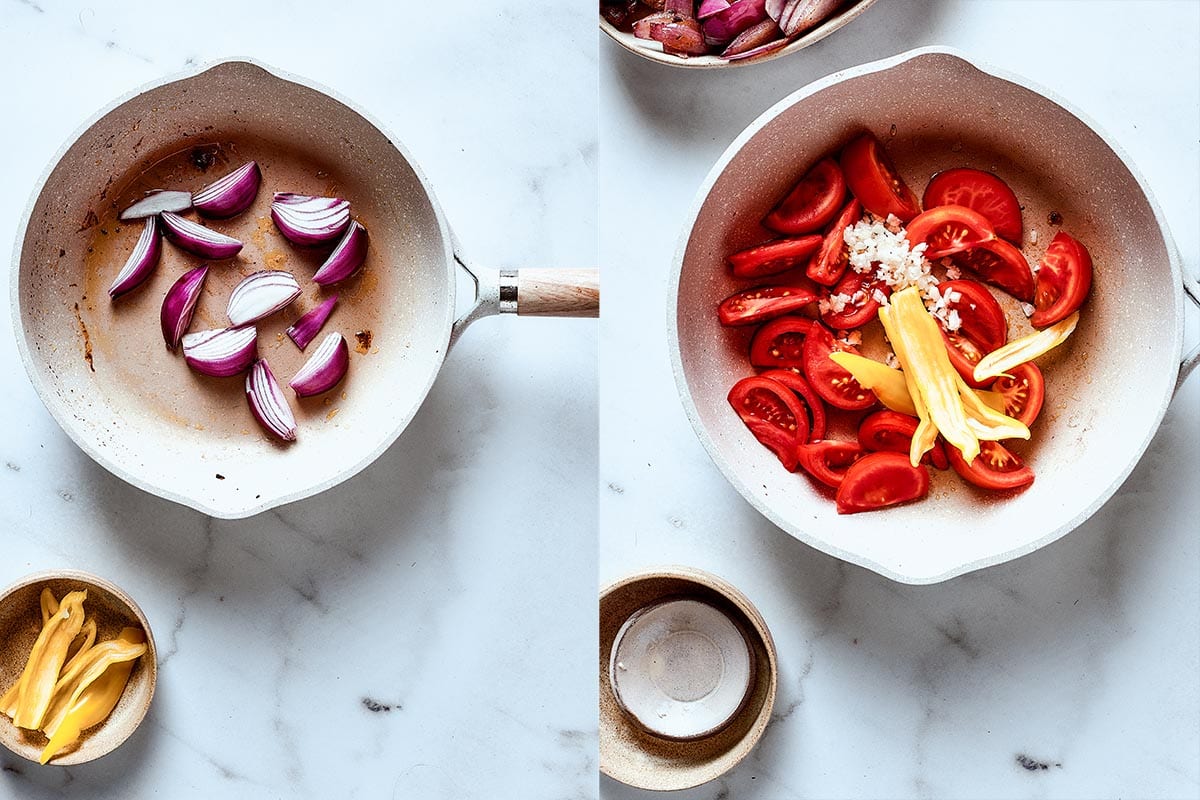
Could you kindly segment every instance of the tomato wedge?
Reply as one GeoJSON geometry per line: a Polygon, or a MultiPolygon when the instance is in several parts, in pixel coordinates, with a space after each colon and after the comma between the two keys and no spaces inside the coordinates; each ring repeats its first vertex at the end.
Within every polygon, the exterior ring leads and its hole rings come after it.
{"type": "Polygon", "coordinates": [[[1080,242],[1064,232],[1058,232],[1051,242],[1041,261],[1041,265],[1037,274],[1034,298],[1035,311],[1030,320],[1034,327],[1043,328],[1065,319],[1082,305],[1090,291],[1093,273],[1091,255],[1080,242]]]}
{"type": "Polygon", "coordinates": [[[775,381],[757,376],[751,376],[741,380],[733,386],[728,395],[728,400],[743,422],[759,442],[775,453],[787,471],[795,471],[797,467],[796,447],[808,440],[808,417],[797,396],[788,389],[775,381]]]}
{"type": "Polygon", "coordinates": [[[792,286],[764,286],[736,293],[723,301],[718,308],[718,317],[721,324],[727,326],[738,326],[754,324],[799,310],[805,306],[816,301],[818,295],[808,287],[791,285],[792,286]]]}
{"type": "Polygon", "coordinates": [[[974,388],[987,388],[991,386],[995,379],[976,380],[974,376],[974,369],[986,353],[980,347],[967,337],[954,333],[948,333],[943,328],[942,333],[948,346],[947,350],[952,365],[968,385],[974,388]]]}
{"type": "Polygon", "coordinates": [[[828,486],[835,488],[839,487],[844,479],[847,471],[865,453],[857,443],[834,441],[814,441],[800,446],[796,449],[799,465],[814,478],[828,486]]]}
{"type": "MultiPolygon", "coordinates": [[[[860,424],[858,431],[858,442],[864,450],[874,452],[882,451],[909,454],[912,438],[918,428],[918,420],[914,417],[886,409],[869,414],[860,424]]],[[[942,443],[938,441],[922,460],[944,470],[949,466],[942,443]]]]}
{"type": "Polygon", "coordinates": [[[860,327],[876,318],[879,304],[875,296],[876,289],[885,296],[890,295],[891,290],[886,284],[875,280],[873,273],[861,274],[849,269],[840,282],[826,293],[826,297],[837,295],[844,295],[850,298],[841,311],[829,310],[820,314],[822,321],[828,326],[836,330],[849,330],[860,327]]]}
{"type": "Polygon", "coordinates": [[[871,132],[864,132],[847,144],[841,154],[840,161],[847,185],[852,193],[867,210],[884,219],[890,214],[894,214],[903,222],[907,222],[921,213],[918,199],[899,175],[879,140],[871,132]]]}
{"type": "Polygon", "coordinates": [[[982,488],[992,490],[1007,490],[1023,488],[1031,484],[1035,477],[1033,472],[1019,457],[997,442],[987,441],[980,441],[980,454],[968,465],[958,449],[952,446],[946,448],[952,467],[966,481],[982,488]]]}
{"type": "Polygon", "coordinates": [[[1040,369],[1033,362],[1027,362],[1012,369],[1007,374],[997,378],[991,388],[1004,396],[1006,414],[1020,421],[1028,427],[1036,420],[1044,403],[1045,389],[1044,377],[1040,369]]]}
{"type": "Polygon", "coordinates": [[[947,308],[957,311],[961,322],[958,333],[969,338],[987,353],[997,349],[1007,342],[1007,320],[1002,308],[987,288],[978,282],[962,279],[942,282],[938,288],[944,298],[948,292],[957,293],[958,299],[947,302],[947,308]]]}
{"type": "Polygon", "coordinates": [[[810,423],[809,428],[809,439],[822,439],[826,431],[826,416],[824,403],[812,388],[808,381],[797,372],[791,370],[773,369],[761,374],[762,377],[774,380],[796,393],[803,401],[808,410],[810,423]]]}
{"type": "Polygon", "coordinates": [[[947,205],[963,206],[978,212],[988,219],[997,234],[1015,244],[1021,244],[1023,227],[1020,204],[1016,196],[1004,181],[995,175],[981,170],[963,167],[943,171],[936,174],[927,186],[923,198],[923,206],[927,209],[947,205]]]}
{"type": "Polygon", "coordinates": [[[977,245],[968,250],[954,254],[951,258],[956,266],[969,270],[977,275],[985,282],[999,287],[1018,299],[1027,302],[1033,301],[1035,285],[1034,277],[1027,260],[1020,250],[1002,239],[997,238],[977,245]]]}
{"type": "Polygon", "coordinates": [[[822,245],[823,237],[819,235],[812,235],[773,241],[737,252],[728,257],[731,273],[737,278],[755,278],[779,273],[806,264],[814,252],[822,245]]]}
{"type": "Polygon", "coordinates": [[[928,493],[930,482],[929,472],[923,466],[911,467],[907,455],[891,452],[875,452],[864,456],[849,467],[835,497],[838,514],[849,514],[879,509],[909,502],[925,497],[928,493]]]}
{"type": "Polygon", "coordinates": [[[762,326],[754,335],[751,341],[749,355],[751,364],[756,367],[785,369],[792,368],[803,368],[803,342],[814,321],[812,318],[791,315],[775,319],[762,326]]]}
{"type": "Polygon", "coordinates": [[[906,237],[913,248],[923,242],[927,245],[924,256],[932,261],[963,251],[995,238],[995,233],[987,219],[977,212],[963,206],[950,205],[933,208],[923,212],[906,226],[906,237]]]}
{"type": "Polygon", "coordinates": [[[811,386],[823,400],[836,407],[847,410],[861,410],[871,406],[877,401],[874,393],[864,387],[846,370],[828,357],[831,353],[837,351],[857,353],[856,348],[834,339],[829,329],[819,323],[814,322],[804,344],[805,373],[811,386]]]}
{"type": "Polygon", "coordinates": [[[809,278],[823,285],[831,285],[837,282],[845,270],[848,263],[848,247],[845,242],[844,236],[846,228],[854,224],[861,218],[862,206],[857,200],[852,200],[842,211],[837,219],[826,233],[820,248],[813,256],[807,267],[806,273],[809,278]]]}
{"type": "Polygon", "coordinates": [[[763,226],[784,234],[803,234],[817,231],[829,224],[841,207],[846,191],[846,182],[841,169],[831,157],[825,157],[816,163],[763,221],[763,226]]]}

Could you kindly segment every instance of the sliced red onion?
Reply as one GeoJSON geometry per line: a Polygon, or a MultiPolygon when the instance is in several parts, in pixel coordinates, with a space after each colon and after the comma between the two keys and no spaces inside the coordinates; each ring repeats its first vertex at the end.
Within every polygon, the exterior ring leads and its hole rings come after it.
{"type": "Polygon", "coordinates": [[[366,229],[358,221],[353,221],[338,244],[313,277],[314,282],[321,285],[328,285],[348,278],[361,267],[366,258],[368,234],[366,229]]]}
{"type": "Polygon", "coordinates": [[[305,350],[329,318],[338,300],[337,295],[332,295],[317,306],[305,313],[292,325],[285,332],[301,351],[305,350]]]}
{"type": "Polygon", "coordinates": [[[665,11],[648,15],[634,23],[633,32],[635,37],[654,40],[662,43],[665,51],[681,55],[700,55],[708,52],[699,22],[693,17],[665,11]]]}
{"type": "Polygon", "coordinates": [[[174,283],[165,296],[160,313],[161,327],[167,347],[171,350],[175,350],[190,325],[195,307],[200,295],[208,270],[207,265],[203,265],[185,273],[174,283]]]}
{"type": "Polygon", "coordinates": [[[344,378],[349,366],[349,348],[341,333],[333,332],[326,337],[290,382],[290,387],[301,397],[308,397],[322,393],[334,387],[344,378]]]}
{"type": "Polygon", "coordinates": [[[183,354],[188,366],[199,373],[215,377],[225,377],[240,374],[255,360],[257,331],[254,327],[209,330],[187,334],[182,337],[183,354]]]}
{"type": "Polygon", "coordinates": [[[742,55],[754,49],[773,42],[781,38],[782,34],[774,20],[767,18],[739,33],[728,45],[720,55],[726,58],[742,55]]]}
{"type": "Polygon", "coordinates": [[[696,15],[698,19],[703,20],[730,7],[731,3],[727,0],[702,0],[696,15]]]}
{"type": "Polygon", "coordinates": [[[258,360],[253,366],[246,378],[246,393],[250,408],[257,421],[269,432],[284,441],[296,441],[296,422],[286,398],[266,361],[258,360]]]}
{"type": "Polygon", "coordinates": [[[290,304],[301,292],[299,284],[291,273],[278,270],[269,270],[253,273],[238,284],[231,294],[228,306],[228,316],[233,326],[243,326],[275,313],[290,304]]]}
{"type": "Polygon", "coordinates": [[[744,31],[768,18],[765,8],[766,0],[736,0],[733,4],[703,21],[702,26],[705,40],[708,44],[718,46],[727,44],[744,31]]]}
{"type": "Polygon", "coordinates": [[[178,246],[187,251],[204,258],[219,259],[229,258],[237,254],[243,247],[242,242],[193,222],[170,212],[163,212],[160,217],[167,233],[178,246]]]}
{"type": "Polygon", "coordinates": [[[151,273],[157,265],[161,254],[161,239],[154,216],[145,219],[145,224],[132,252],[109,289],[110,298],[115,298],[132,290],[142,283],[151,273]]]}
{"type": "Polygon", "coordinates": [[[766,10],[769,16],[774,19],[787,37],[793,37],[815,26],[831,13],[843,0],[766,0],[766,10]]]}
{"type": "Polygon", "coordinates": [[[785,38],[781,38],[748,50],[742,52],[727,55],[723,53],[722,57],[730,61],[745,60],[761,56],[765,54],[779,49],[791,43],[792,40],[785,38]]]}
{"type": "Polygon", "coordinates": [[[120,213],[119,219],[123,221],[154,216],[164,211],[173,212],[181,212],[190,209],[194,203],[191,193],[185,191],[165,190],[153,190],[148,192],[147,196],[128,207],[120,213]]]}
{"type": "Polygon", "coordinates": [[[662,0],[661,4],[664,11],[668,13],[689,17],[694,16],[694,0],[662,0]]]}
{"type": "Polygon", "coordinates": [[[293,243],[301,245],[316,245],[334,238],[341,234],[350,222],[349,202],[340,198],[317,197],[288,193],[276,193],[271,208],[272,218],[282,234],[293,243]]]}
{"type": "Polygon", "coordinates": [[[250,161],[206,187],[192,197],[192,204],[204,216],[215,218],[228,218],[236,215],[247,209],[253,203],[261,182],[261,173],[256,161],[250,161]]]}

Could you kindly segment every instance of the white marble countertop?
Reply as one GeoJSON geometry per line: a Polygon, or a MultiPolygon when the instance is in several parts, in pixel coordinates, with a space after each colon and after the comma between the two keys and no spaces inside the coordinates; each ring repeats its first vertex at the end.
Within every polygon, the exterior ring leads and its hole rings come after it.
{"type": "MultiPolygon", "coordinates": [[[[682,563],[713,571],[739,586],[761,610],[776,637],[781,667],[775,718],[756,750],[725,778],[676,796],[687,800],[825,798],[1195,798],[1200,796],[1200,694],[1198,690],[1200,566],[1196,521],[1200,516],[1200,377],[1193,377],[1173,403],[1151,448],[1120,492],[1082,528],[1032,556],[935,586],[906,587],[808,548],[763,520],[721,477],[690,428],[677,396],[666,349],[667,275],[686,211],[710,166],[739,131],[773,103],[810,81],[846,67],[932,43],[954,46],[1051,88],[1088,113],[1125,148],[1147,177],[1192,274],[1200,270],[1197,193],[1200,188],[1200,65],[1196,45],[1200,6],[1194,3],[973,2],[883,0],[846,28],[805,51],[761,65],[717,73],[676,70],[644,61],[601,42],[601,263],[609,266],[601,341],[601,584],[647,566],[682,563]]],[[[605,779],[600,794],[609,800],[642,800],[654,796],[605,779]]]]}
{"type": "MultiPolygon", "coordinates": [[[[83,455],[47,415],[19,365],[6,302],[0,316],[0,367],[8,377],[0,409],[7,422],[0,438],[0,585],[42,568],[77,567],[106,576],[127,589],[149,616],[161,653],[158,691],[147,720],[126,744],[99,762],[73,768],[39,767],[0,751],[0,797],[175,798],[589,797],[596,794],[594,648],[597,405],[595,321],[488,319],[474,325],[451,353],[424,407],[396,445],[354,480],[317,497],[241,522],[216,521],[124,485],[83,455]]],[[[5,123],[0,129],[0,243],[9,248],[34,183],[61,143],[100,106],[144,83],[215,58],[246,54],[331,87],[373,112],[403,141],[423,167],[466,252],[484,266],[594,266],[596,214],[596,35],[594,10],[564,10],[555,0],[450,11],[441,3],[320,4],[212,2],[182,6],[43,0],[0,0],[0,70],[5,76],[5,123]]]]}

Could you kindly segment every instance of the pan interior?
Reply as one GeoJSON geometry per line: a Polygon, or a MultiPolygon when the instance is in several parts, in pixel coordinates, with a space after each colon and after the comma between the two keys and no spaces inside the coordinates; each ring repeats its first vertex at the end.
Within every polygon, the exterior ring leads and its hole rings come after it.
{"type": "Polygon", "coordinates": [[[101,463],[140,486],[222,516],[234,516],[308,494],[356,472],[393,441],[416,411],[444,357],[453,310],[452,272],[444,229],[418,174],[384,133],[343,103],[245,62],[230,62],[138,95],[102,117],[71,146],[51,173],[32,210],[19,262],[20,313],[33,371],[47,404],[74,439],[101,463]],[[165,349],[158,316],[163,295],[182,272],[206,262],[164,241],[161,263],[148,281],[129,295],[110,301],[108,287],[134,245],[143,224],[119,222],[118,212],[152,188],[197,190],[252,158],[258,162],[264,178],[253,207],[231,220],[202,220],[203,224],[244,241],[238,257],[209,263],[210,270],[190,330],[225,327],[228,294],[247,274],[267,268],[293,271],[304,292],[289,308],[259,324],[259,352],[279,379],[297,417],[299,441],[285,446],[268,439],[248,411],[242,377],[210,379],[188,370],[181,356],[165,349]],[[322,291],[310,279],[331,248],[303,249],[283,239],[271,221],[269,207],[274,191],[345,197],[371,235],[367,263],[355,277],[322,291]],[[320,336],[339,331],[352,347],[347,380],[326,395],[300,400],[285,385],[317,346],[302,354],[283,333],[298,316],[332,293],[339,303],[320,336]]]}
{"type": "MultiPolygon", "coordinates": [[[[1038,93],[982,72],[951,54],[926,54],[889,69],[841,81],[797,101],[756,132],[727,163],[700,208],[682,261],[676,318],[680,363],[694,407],[693,416],[719,466],[746,498],[788,532],[825,551],[907,581],[927,582],[1027,552],[1062,535],[1096,508],[1135,463],[1158,425],[1178,369],[1178,293],[1161,229],[1139,183],[1104,141],[1074,116],[1038,93]],[[923,502],[875,513],[839,517],[829,496],[801,474],[790,474],[749,434],[725,399],[735,381],[753,372],[746,357],[751,331],[721,328],[714,312],[719,300],[748,285],[728,278],[723,257],[771,236],[758,222],[810,165],[866,127],[882,139],[906,182],[919,194],[936,171],[964,165],[994,171],[1011,186],[1024,206],[1025,254],[1035,264],[1059,228],[1084,241],[1095,261],[1095,282],[1078,330],[1064,346],[1038,361],[1046,376],[1046,406],[1032,429],[1033,440],[1013,445],[1038,476],[1030,489],[1014,496],[996,495],[968,486],[952,473],[934,471],[930,496],[923,502]],[[1061,225],[1050,224],[1051,211],[1061,216],[1061,225]]],[[[1032,331],[1014,300],[994,289],[1008,312],[1011,338],[1032,331]]]]}

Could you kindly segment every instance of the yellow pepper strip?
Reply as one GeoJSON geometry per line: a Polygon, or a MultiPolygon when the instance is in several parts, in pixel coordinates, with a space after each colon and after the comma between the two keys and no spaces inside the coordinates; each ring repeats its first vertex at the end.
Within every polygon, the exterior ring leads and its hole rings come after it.
{"type": "Polygon", "coordinates": [[[880,362],[853,353],[836,351],[830,354],[830,358],[847,371],[865,388],[872,390],[884,406],[891,410],[916,417],[917,413],[902,372],[880,362]]]}
{"type": "Polygon", "coordinates": [[[1036,358],[1055,348],[1069,337],[1075,329],[1079,319],[1079,311],[1047,328],[1009,342],[996,350],[984,356],[974,368],[974,376],[977,382],[1001,375],[1013,368],[1036,358]]]}
{"type": "Polygon", "coordinates": [[[13,721],[16,727],[28,729],[40,728],[52,695],[69,646],[81,629],[84,621],[83,602],[86,598],[86,589],[69,593],[63,599],[58,610],[50,619],[39,634],[20,678],[17,701],[13,721]]]}
{"type": "Polygon", "coordinates": [[[91,657],[77,674],[63,677],[56,689],[56,698],[43,729],[52,741],[42,755],[44,763],[65,744],[73,742],[80,732],[105,719],[119,700],[135,661],[147,651],[141,630],[126,628],[117,639],[103,642],[90,650],[91,657]],[[110,672],[119,677],[109,677],[110,672]]]}
{"type": "Polygon", "coordinates": [[[959,449],[968,464],[980,453],[978,439],[967,423],[967,416],[958,392],[958,375],[951,363],[938,325],[926,310],[916,287],[910,287],[893,294],[888,307],[881,308],[879,316],[903,369],[909,390],[921,421],[910,452],[910,460],[916,467],[922,454],[917,452],[924,442],[932,442],[938,432],[959,449]],[[930,426],[936,429],[930,437],[930,426]]]}
{"type": "Polygon", "coordinates": [[[2,713],[10,718],[15,715],[16,701],[21,683],[19,679],[3,696],[0,696],[0,713],[2,713]]]}
{"type": "Polygon", "coordinates": [[[79,634],[68,649],[67,661],[65,662],[60,674],[67,674],[94,643],[97,635],[97,627],[94,617],[85,617],[85,621],[79,634]]]}
{"type": "Polygon", "coordinates": [[[40,597],[40,601],[43,627],[49,620],[57,612],[59,608],[59,604],[50,589],[47,587],[42,590],[40,597]]]}
{"type": "Polygon", "coordinates": [[[975,389],[974,392],[979,399],[985,404],[994,410],[1003,413],[1006,409],[1006,404],[1004,395],[999,392],[981,389],[975,389]]]}
{"type": "Polygon", "coordinates": [[[980,398],[978,394],[959,377],[958,378],[961,400],[968,416],[968,423],[979,439],[986,441],[996,441],[1013,438],[1030,439],[1029,429],[1020,421],[992,408],[980,398]]]}

